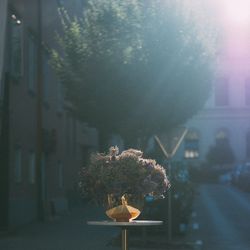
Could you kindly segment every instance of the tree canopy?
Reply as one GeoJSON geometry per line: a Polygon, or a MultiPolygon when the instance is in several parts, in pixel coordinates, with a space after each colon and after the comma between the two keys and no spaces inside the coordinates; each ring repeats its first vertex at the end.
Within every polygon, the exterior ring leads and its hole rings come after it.
{"type": "Polygon", "coordinates": [[[218,165],[229,164],[234,163],[235,159],[234,153],[228,140],[229,139],[223,139],[225,140],[220,140],[216,142],[216,144],[211,146],[208,151],[206,157],[207,162],[211,165],[218,165]]]}
{"type": "Polygon", "coordinates": [[[209,14],[205,15],[202,7],[198,1],[190,0],[181,1],[163,0],[150,0],[146,1],[138,0],[88,0],[81,16],[70,16],[65,9],[59,10],[62,24],[62,32],[57,34],[58,48],[52,50],[52,65],[65,88],[66,98],[74,105],[76,115],[101,131],[118,133],[125,135],[136,133],[151,134],[172,128],[177,125],[184,122],[201,108],[205,102],[210,92],[215,53],[216,38],[214,29],[209,20],[209,14]]]}

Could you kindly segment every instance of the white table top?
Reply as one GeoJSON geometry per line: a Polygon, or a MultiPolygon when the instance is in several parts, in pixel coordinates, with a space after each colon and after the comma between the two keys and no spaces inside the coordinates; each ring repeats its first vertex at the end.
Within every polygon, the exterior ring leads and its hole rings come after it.
{"type": "Polygon", "coordinates": [[[133,220],[130,222],[124,222],[106,221],[88,221],[87,224],[89,225],[106,226],[153,226],[162,225],[163,223],[163,221],[144,220],[143,220],[133,220]]]}

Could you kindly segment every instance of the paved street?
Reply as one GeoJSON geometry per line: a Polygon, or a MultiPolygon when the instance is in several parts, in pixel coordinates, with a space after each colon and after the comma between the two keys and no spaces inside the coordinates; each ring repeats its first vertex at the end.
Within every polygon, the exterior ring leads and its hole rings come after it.
{"type": "MultiPolygon", "coordinates": [[[[242,192],[230,186],[226,186],[214,184],[201,185],[195,201],[190,232],[186,240],[192,243],[197,242],[195,249],[204,250],[250,250],[250,242],[249,233],[250,227],[249,223],[250,219],[250,194],[242,192]]],[[[69,215],[42,223],[36,223],[28,225],[10,234],[4,235],[0,235],[0,249],[5,250],[99,250],[103,249],[112,250],[120,249],[120,247],[109,244],[119,233],[118,229],[110,227],[87,226],[86,220],[93,220],[104,219],[104,213],[99,209],[88,205],[81,209],[75,209],[69,215]]],[[[161,249],[170,250],[170,247],[161,249]]],[[[144,249],[149,249],[147,245],[144,249]]],[[[131,248],[131,250],[136,250],[136,248],[131,248]]],[[[177,248],[181,250],[187,248],[177,248]]]]}
{"type": "MultiPolygon", "coordinates": [[[[45,223],[35,223],[21,227],[19,230],[6,234],[0,233],[0,250],[106,250],[116,250],[121,249],[119,238],[119,229],[111,227],[93,226],[87,225],[87,220],[106,220],[107,218],[104,213],[104,210],[90,205],[86,205],[82,208],[75,209],[68,215],[44,222],[45,223]]],[[[156,248],[151,246],[144,246],[148,250],[161,250],[166,248],[159,246],[156,248]]],[[[170,250],[186,250],[186,248],[181,247],[181,248],[173,246],[170,250]]],[[[130,250],[142,250],[144,247],[131,247],[130,250]]]]}
{"type": "Polygon", "coordinates": [[[242,192],[230,186],[212,184],[210,185],[201,185],[199,193],[194,206],[193,221],[192,223],[193,229],[191,233],[190,239],[197,242],[202,250],[250,250],[250,239],[249,235],[250,227],[250,194],[242,192]]]}
{"type": "Polygon", "coordinates": [[[104,219],[100,216],[104,213],[93,206],[86,206],[82,209],[75,209],[68,215],[43,223],[36,223],[26,226],[19,230],[8,235],[2,235],[0,239],[0,249],[3,250],[72,250],[91,250],[108,249],[112,250],[117,248],[106,245],[112,238],[118,234],[118,231],[114,228],[104,228],[92,226],[88,226],[86,223],[87,220],[91,220],[104,219]]]}

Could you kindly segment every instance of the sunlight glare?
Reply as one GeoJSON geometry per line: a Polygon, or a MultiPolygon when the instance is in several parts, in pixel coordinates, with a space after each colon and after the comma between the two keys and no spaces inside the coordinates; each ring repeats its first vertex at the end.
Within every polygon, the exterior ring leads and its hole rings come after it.
{"type": "Polygon", "coordinates": [[[221,0],[220,4],[222,15],[222,17],[226,23],[227,24],[234,26],[244,26],[248,24],[249,24],[250,18],[250,1],[248,0],[221,0]]]}

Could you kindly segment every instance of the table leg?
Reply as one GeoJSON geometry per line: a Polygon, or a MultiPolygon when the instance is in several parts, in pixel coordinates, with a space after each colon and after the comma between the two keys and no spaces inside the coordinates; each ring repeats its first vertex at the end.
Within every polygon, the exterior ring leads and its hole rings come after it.
{"type": "Polygon", "coordinates": [[[128,250],[128,246],[127,235],[127,229],[123,228],[122,231],[122,250],[128,250]]]}

